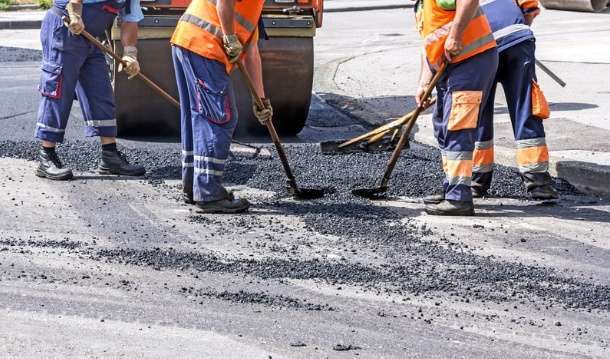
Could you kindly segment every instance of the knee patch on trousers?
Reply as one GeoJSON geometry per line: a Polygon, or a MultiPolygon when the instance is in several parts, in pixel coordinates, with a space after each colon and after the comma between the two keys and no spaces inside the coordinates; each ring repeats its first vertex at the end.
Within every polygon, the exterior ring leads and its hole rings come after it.
{"type": "Polygon", "coordinates": [[[453,131],[457,131],[465,129],[473,129],[477,127],[478,120],[482,98],[482,91],[454,91],[452,94],[452,102],[451,111],[448,123],[448,130],[453,131]]]}
{"type": "Polygon", "coordinates": [[[44,96],[53,99],[57,99],[61,98],[61,94],[62,74],[62,66],[60,65],[49,62],[43,62],[41,69],[42,71],[40,80],[39,89],[40,93],[44,96]]]}

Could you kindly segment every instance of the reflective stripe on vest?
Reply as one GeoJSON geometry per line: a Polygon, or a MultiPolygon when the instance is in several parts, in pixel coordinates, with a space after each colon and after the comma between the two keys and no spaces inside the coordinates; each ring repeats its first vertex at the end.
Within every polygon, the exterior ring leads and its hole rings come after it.
{"type": "MultiPolygon", "coordinates": [[[[452,25],[455,15],[455,11],[444,10],[437,5],[435,0],[424,0],[422,19],[421,32],[424,38],[426,54],[428,61],[433,68],[438,68],[444,59],[444,44],[452,25]]],[[[469,23],[463,33],[461,40],[464,46],[460,54],[452,59],[452,63],[457,63],[496,46],[492,31],[485,15],[479,7],[473,18],[469,23]]]]}
{"type": "Polygon", "coordinates": [[[209,33],[213,35],[222,41],[223,34],[221,29],[210,23],[191,14],[183,14],[179,21],[190,23],[199,27],[209,33]]]}
{"type": "MultiPolygon", "coordinates": [[[[216,7],[217,0],[193,0],[178,23],[171,40],[172,44],[183,48],[209,59],[224,63],[228,74],[232,70],[234,65],[230,64],[225,53],[222,39],[223,33],[216,7]]],[[[246,50],[251,41],[257,41],[256,34],[257,24],[262,12],[264,1],[260,0],[249,0],[235,2],[235,15],[234,28],[235,34],[246,50]]]]}

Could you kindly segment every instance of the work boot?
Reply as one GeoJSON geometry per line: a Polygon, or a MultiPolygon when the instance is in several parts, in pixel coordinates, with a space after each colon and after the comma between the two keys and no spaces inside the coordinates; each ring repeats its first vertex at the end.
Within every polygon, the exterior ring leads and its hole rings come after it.
{"type": "Polygon", "coordinates": [[[234,199],[225,198],[220,200],[208,202],[197,202],[196,204],[199,210],[198,212],[205,213],[240,213],[245,212],[249,209],[250,205],[249,201],[245,199],[234,199]]]}
{"type": "Polygon", "coordinates": [[[428,195],[430,196],[425,196],[423,199],[423,203],[427,205],[436,205],[444,201],[445,197],[444,193],[437,193],[439,194],[428,195]]]}
{"type": "MultiPolygon", "coordinates": [[[[192,191],[192,187],[191,185],[190,189],[183,188],[182,198],[185,204],[196,204],[196,200],[195,202],[194,199],[192,191]]],[[[234,200],[234,195],[232,191],[228,190],[223,187],[222,189],[225,193],[225,197],[223,198],[230,200],[230,201],[234,200]]]]}
{"type": "Polygon", "coordinates": [[[39,159],[40,163],[36,171],[36,175],[39,177],[45,178],[53,180],[69,180],[73,178],[73,174],[72,170],[68,168],[64,168],[62,163],[57,154],[54,148],[41,148],[39,152],[39,159]]]}
{"type": "Polygon", "coordinates": [[[122,153],[117,150],[115,144],[114,148],[110,147],[111,148],[104,147],[102,151],[101,161],[98,167],[98,172],[105,175],[114,174],[114,175],[135,176],[143,176],[146,172],[144,167],[140,165],[131,165],[122,153]]]}
{"type": "Polygon", "coordinates": [[[543,201],[548,201],[555,200],[559,199],[559,195],[557,191],[550,185],[545,185],[541,186],[537,186],[528,191],[529,196],[534,200],[543,201]]]}
{"type": "Polygon", "coordinates": [[[445,216],[474,216],[474,205],[472,201],[464,201],[444,200],[436,205],[430,205],[426,206],[425,210],[428,214],[432,215],[445,216]]]}
{"type": "Polygon", "coordinates": [[[487,196],[487,190],[481,186],[476,185],[472,185],[471,188],[472,197],[475,198],[482,198],[487,196]]]}
{"type": "Polygon", "coordinates": [[[543,173],[522,173],[521,175],[528,194],[533,200],[547,201],[548,200],[557,200],[559,197],[558,192],[553,188],[552,183],[552,179],[548,171],[543,173]]]}

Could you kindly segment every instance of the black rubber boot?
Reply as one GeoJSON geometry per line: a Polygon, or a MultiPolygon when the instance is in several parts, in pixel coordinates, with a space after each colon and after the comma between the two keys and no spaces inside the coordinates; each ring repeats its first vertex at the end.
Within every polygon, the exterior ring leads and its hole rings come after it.
{"type": "Polygon", "coordinates": [[[425,208],[426,213],[431,215],[446,216],[474,216],[474,205],[472,201],[462,201],[444,200],[439,203],[434,205],[430,205],[425,208]]]}
{"type": "Polygon", "coordinates": [[[471,187],[471,191],[473,199],[474,198],[482,198],[487,196],[487,189],[486,189],[481,186],[475,185],[473,184],[471,187]]]}
{"type": "Polygon", "coordinates": [[[113,175],[136,176],[143,176],[146,172],[144,167],[140,165],[131,165],[122,153],[117,150],[102,150],[102,154],[100,163],[98,167],[98,172],[101,174],[108,175],[113,174],[113,175]]]}
{"type": "Polygon", "coordinates": [[[444,193],[437,193],[439,194],[428,195],[430,196],[425,196],[423,199],[423,203],[427,205],[435,205],[440,203],[445,200],[445,196],[444,193]]]}
{"type": "Polygon", "coordinates": [[[64,168],[54,148],[41,148],[39,152],[39,159],[40,163],[36,171],[36,175],[39,177],[45,178],[53,180],[69,180],[73,178],[73,174],[72,170],[68,168],[64,168]]]}
{"type": "Polygon", "coordinates": [[[544,201],[555,200],[559,199],[559,195],[557,191],[553,188],[552,183],[552,179],[548,171],[543,173],[525,173],[521,174],[527,192],[531,199],[536,200],[544,201]]]}
{"type": "Polygon", "coordinates": [[[245,212],[249,209],[250,205],[249,201],[242,199],[230,199],[227,198],[216,201],[208,202],[197,202],[198,212],[205,213],[241,213],[245,212]]]}
{"type": "Polygon", "coordinates": [[[195,204],[195,202],[193,198],[193,180],[192,176],[188,176],[191,177],[187,179],[183,178],[182,181],[183,188],[182,197],[184,203],[189,204],[195,204]]]}
{"type": "MultiPolygon", "coordinates": [[[[187,204],[197,204],[194,200],[192,189],[192,184],[189,186],[183,179],[183,190],[182,197],[183,201],[187,204]]],[[[231,201],[234,200],[234,195],[232,191],[228,190],[227,190],[223,187],[222,189],[225,193],[225,199],[227,199],[231,201]]]]}
{"type": "Polygon", "coordinates": [[[551,201],[559,199],[559,195],[557,191],[550,185],[545,185],[539,186],[533,188],[528,192],[530,196],[533,200],[544,201],[551,201]]]}

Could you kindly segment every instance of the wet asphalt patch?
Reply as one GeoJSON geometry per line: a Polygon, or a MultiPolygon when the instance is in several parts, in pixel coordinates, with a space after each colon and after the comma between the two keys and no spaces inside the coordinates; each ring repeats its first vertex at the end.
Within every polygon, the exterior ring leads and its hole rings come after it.
{"type": "MultiPolygon", "coordinates": [[[[116,248],[86,251],[92,258],[109,262],[151,267],[157,270],[183,270],[190,268],[200,271],[245,274],[264,279],[315,279],[334,285],[349,284],[363,287],[368,290],[409,296],[447,294],[462,302],[474,300],[502,303],[515,301],[557,303],[567,307],[610,310],[610,288],[563,276],[550,268],[513,263],[477,255],[466,245],[447,241],[435,242],[423,241],[431,232],[429,228],[421,228],[395,211],[352,196],[349,191],[356,186],[376,183],[387,162],[389,154],[354,154],[335,156],[322,156],[318,144],[291,144],[286,146],[288,156],[300,184],[305,187],[316,186],[335,187],[337,191],[318,201],[291,201],[285,187],[285,178],[277,158],[252,158],[248,156],[230,156],[225,175],[225,183],[276,192],[273,198],[257,199],[256,207],[299,218],[305,223],[306,233],[300,233],[277,222],[273,232],[261,237],[259,242],[273,241],[277,234],[292,234],[302,243],[307,243],[307,233],[337,236],[337,247],[345,252],[362,251],[378,256],[383,264],[355,262],[344,257],[337,260],[299,258],[299,250],[287,251],[287,258],[237,259],[216,256],[212,254],[168,249],[116,248]]],[[[404,153],[395,170],[390,189],[390,196],[420,197],[437,191],[443,178],[438,150],[414,143],[411,150],[404,153]]],[[[166,179],[180,179],[180,152],[177,144],[174,150],[135,147],[126,151],[129,160],[145,165],[148,170],[145,180],[157,187],[160,193],[177,198],[180,188],[164,185],[166,179]]],[[[234,235],[247,232],[253,228],[268,228],[258,216],[252,214],[238,217],[192,216],[186,219],[206,232],[206,228],[222,226],[226,230],[221,235],[234,235]]],[[[81,171],[94,170],[99,157],[99,146],[91,141],[74,141],[61,145],[58,151],[65,164],[81,171]]],[[[494,185],[490,192],[494,197],[524,198],[524,191],[517,172],[513,169],[496,166],[494,185]]],[[[36,160],[38,146],[34,141],[1,141],[0,156],[36,160]]],[[[556,181],[562,195],[577,195],[576,191],[562,181],[556,181]]],[[[77,247],[65,249],[78,251],[77,247]]]]}
{"type": "MultiPolygon", "coordinates": [[[[327,304],[310,303],[305,299],[299,299],[283,295],[276,295],[258,291],[247,291],[243,290],[235,291],[228,291],[226,290],[220,291],[210,288],[204,288],[182,287],[180,290],[181,293],[190,297],[196,301],[200,298],[212,298],[242,304],[262,305],[267,307],[285,309],[291,309],[311,311],[334,311],[335,309],[327,304]]],[[[205,304],[202,300],[199,304],[205,304]]]]}

